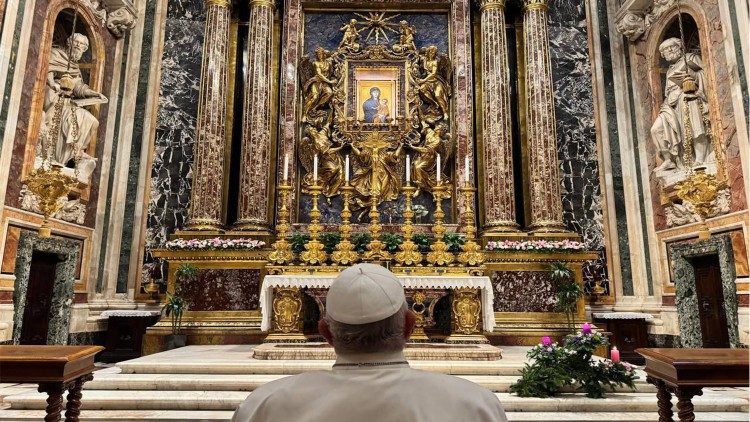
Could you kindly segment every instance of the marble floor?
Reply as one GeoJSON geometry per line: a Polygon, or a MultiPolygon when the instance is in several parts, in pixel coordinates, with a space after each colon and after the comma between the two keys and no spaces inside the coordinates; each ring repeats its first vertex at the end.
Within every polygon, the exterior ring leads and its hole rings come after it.
{"type": "MultiPolygon", "coordinates": [[[[231,417],[233,409],[257,387],[267,382],[304,371],[330,369],[333,362],[329,360],[262,360],[252,359],[252,345],[231,345],[227,346],[190,346],[101,368],[95,373],[94,380],[86,384],[83,394],[82,421],[228,421],[231,417]]],[[[493,391],[503,403],[511,421],[579,421],[636,422],[657,421],[655,389],[646,383],[644,374],[640,373],[636,391],[622,390],[610,394],[604,399],[589,399],[581,394],[570,393],[551,399],[521,398],[508,393],[508,388],[518,377],[518,372],[523,365],[527,347],[503,347],[503,359],[492,361],[411,361],[414,368],[455,375],[472,381],[493,391]]],[[[697,421],[748,421],[748,389],[705,389],[703,396],[694,399],[697,421]]],[[[0,421],[41,420],[46,398],[31,385],[0,384],[0,421]]]]}

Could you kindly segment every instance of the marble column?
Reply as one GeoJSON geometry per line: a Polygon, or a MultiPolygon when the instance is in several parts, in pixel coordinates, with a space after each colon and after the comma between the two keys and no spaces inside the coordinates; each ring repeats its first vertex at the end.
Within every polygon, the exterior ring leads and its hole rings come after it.
{"type": "Polygon", "coordinates": [[[270,222],[269,203],[272,199],[271,174],[272,141],[271,137],[272,75],[272,42],[273,20],[275,6],[272,0],[251,0],[248,43],[248,70],[246,74],[243,111],[242,149],[238,219],[234,229],[252,231],[261,234],[270,234],[270,222]]]}
{"type": "Polygon", "coordinates": [[[199,105],[194,152],[193,177],[190,203],[187,226],[188,230],[221,230],[223,215],[222,204],[224,169],[224,158],[227,104],[227,61],[230,20],[230,2],[226,0],[205,0],[205,20],[199,98],[199,105]]]}
{"type": "Polygon", "coordinates": [[[510,100],[510,83],[505,14],[505,0],[480,0],[481,24],[481,92],[483,131],[482,130],[483,158],[484,223],[483,228],[484,235],[518,230],[515,214],[510,100]]]}
{"type": "Polygon", "coordinates": [[[560,190],[559,166],[557,152],[553,88],[548,35],[548,0],[524,0],[524,18],[523,25],[526,67],[526,87],[527,133],[528,139],[531,219],[529,228],[532,232],[551,233],[565,231],[560,190]]]}

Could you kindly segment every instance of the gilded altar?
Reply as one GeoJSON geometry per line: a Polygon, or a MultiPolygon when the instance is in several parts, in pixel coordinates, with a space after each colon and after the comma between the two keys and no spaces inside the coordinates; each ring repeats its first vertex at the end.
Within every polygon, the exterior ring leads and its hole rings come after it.
{"type": "MultiPolygon", "coordinates": [[[[449,288],[430,286],[406,289],[410,307],[421,316],[418,336],[420,340],[493,341],[515,333],[508,324],[523,312],[498,303],[497,297],[512,297],[501,285],[517,286],[528,278],[543,287],[541,302],[554,302],[554,288],[543,274],[552,262],[567,262],[582,285],[585,262],[598,256],[581,250],[542,257],[531,251],[487,251],[488,241],[579,241],[578,235],[564,228],[555,141],[554,113],[547,39],[537,39],[547,29],[544,1],[525,1],[522,39],[532,48],[523,59],[525,93],[520,105],[527,115],[522,136],[523,174],[514,174],[512,145],[507,42],[489,22],[499,22],[502,29],[503,1],[483,1],[477,12],[482,21],[473,34],[489,41],[472,57],[469,1],[431,3],[415,8],[394,2],[381,10],[344,12],[324,5],[315,7],[288,0],[280,12],[272,3],[252,2],[250,24],[260,26],[249,34],[248,52],[251,80],[246,78],[242,117],[216,100],[216,92],[207,92],[202,113],[228,113],[227,122],[242,118],[239,176],[231,175],[232,157],[213,154],[228,147],[230,127],[214,131],[217,120],[199,120],[193,189],[187,226],[170,239],[258,239],[266,242],[265,248],[244,251],[155,249],[151,255],[167,263],[170,293],[180,264],[193,263],[198,269],[198,279],[215,287],[191,288],[202,310],[188,310],[186,317],[197,342],[225,341],[232,336],[220,333],[223,323],[245,341],[297,341],[317,338],[309,320],[324,312],[325,289],[319,286],[266,285],[277,278],[331,278],[352,263],[371,262],[390,267],[398,276],[463,281],[449,288]],[[244,301],[215,301],[223,286],[238,286],[244,276],[227,270],[258,274],[247,286],[258,296],[244,301]],[[277,13],[283,13],[283,24],[268,39],[258,39],[277,13]],[[280,68],[275,70],[270,56],[259,49],[280,44],[280,68]],[[478,278],[489,280],[483,291],[471,283],[478,278]],[[228,187],[237,182],[237,198],[227,197],[228,187]],[[482,300],[483,292],[495,293],[495,300],[482,300]],[[516,191],[523,191],[524,203],[516,203],[516,191]],[[474,129],[474,104],[480,128],[474,129]],[[288,10],[301,10],[301,15],[288,15],[288,10]],[[278,82],[280,97],[271,93],[278,82]],[[221,307],[235,307],[224,315],[221,307]]],[[[528,343],[531,333],[561,334],[563,315],[549,306],[531,311],[518,341],[528,343]]],[[[219,54],[221,45],[205,46],[204,55],[219,54]]],[[[212,3],[208,12],[227,13],[212,3]]],[[[577,318],[582,318],[584,300],[579,301],[577,318]]],[[[599,301],[606,290],[597,284],[599,301]]]]}

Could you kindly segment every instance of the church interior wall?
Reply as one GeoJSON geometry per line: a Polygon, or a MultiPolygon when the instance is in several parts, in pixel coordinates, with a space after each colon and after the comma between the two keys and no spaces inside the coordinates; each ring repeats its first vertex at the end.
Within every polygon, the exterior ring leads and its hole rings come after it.
{"type": "MultiPolygon", "coordinates": [[[[658,71],[659,44],[664,41],[669,25],[675,28],[676,2],[663,2],[662,9],[648,2],[630,0],[621,7],[610,6],[609,24],[617,27],[631,40],[612,30],[613,64],[615,80],[632,84],[631,98],[623,92],[617,93],[621,100],[632,100],[634,113],[630,116],[617,116],[623,169],[628,161],[641,161],[640,178],[631,179],[624,187],[643,191],[642,197],[626,194],[629,233],[638,232],[644,227],[651,252],[647,270],[654,279],[653,300],[636,290],[632,298],[625,295],[617,300],[616,306],[656,311],[659,315],[650,328],[651,339],[657,344],[671,345],[680,334],[676,309],[675,287],[669,254],[670,246],[685,242],[696,242],[701,224],[676,221],[664,211],[670,204],[665,199],[664,189],[654,171],[658,164],[658,153],[649,133],[650,126],[658,114],[665,93],[658,71]],[[645,17],[648,23],[645,28],[626,24],[645,17]],[[645,224],[630,216],[641,216],[645,224]],[[617,38],[625,44],[620,48],[617,38]],[[635,130],[628,130],[634,124],[635,130]]],[[[688,26],[694,18],[700,37],[700,51],[706,71],[708,102],[713,133],[719,145],[715,148],[726,165],[718,177],[725,178],[731,204],[722,212],[706,221],[712,235],[728,233],[732,240],[739,311],[740,340],[746,344],[748,340],[748,255],[746,242],[748,237],[747,188],[747,150],[746,111],[740,99],[748,93],[741,85],[745,77],[738,68],[736,44],[738,30],[731,19],[727,2],[682,1],[681,8],[688,26]]],[[[633,262],[644,260],[633,254],[633,262]]],[[[634,275],[633,284],[640,284],[634,275]]]]}

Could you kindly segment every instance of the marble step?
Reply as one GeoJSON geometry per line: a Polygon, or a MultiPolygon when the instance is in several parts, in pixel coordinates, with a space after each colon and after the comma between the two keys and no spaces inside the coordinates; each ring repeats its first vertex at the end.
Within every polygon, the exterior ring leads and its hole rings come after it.
{"type": "MultiPolygon", "coordinates": [[[[233,410],[251,393],[239,391],[161,391],[157,393],[150,391],[109,390],[84,390],[82,402],[87,410],[233,410]]],[[[655,393],[613,393],[602,399],[591,399],[579,394],[566,394],[553,398],[523,398],[505,393],[496,393],[507,412],[596,412],[653,412],[657,408],[655,393]]],[[[703,396],[696,397],[693,401],[697,412],[748,412],[748,400],[723,391],[706,391],[703,396]]],[[[4,401],[10,404],[12,410],[29,409],[44,409],[46,405],[46,394],[30,392],[7,397],[4,401]]]]}
{"type": "MultiPolygon", "coordinates": [[[[83,410],[81,414],[81,420],[86,422],[131,421],[168,422],[182,421],[225,422],[231,419],[233,411],[187,411],[153,410],[119,410],[111,411],[83,410]]],[[[507,412],[509,421],[514,422],[562,421],[569,422],[658,422],[658,415],[654,412],[586,412],[568,413],[546,412],[507,412]]],[[[703,422],[748,421],[748,414],[741,412],[726,412],[722,413],[708,412],[698,412],[695,421],[703,422]]],[[[0,410],[0,421],[38,421],[44,418],[44,412],[40,410],[0,410]]]]}
{"type": "MultiPolygon", "coordinates": [[[[266,361],[249,359],[243,360],[230,359],[224,360],[218,359],[194,361],[174,361],[139,359],[118,363],[117,365],[123,373],[172,374],[279,374],[289,375],[314,370],[330,370],[333,364],[330,360],[323,361],[311,360],[307,361],[271,360],[266,361]]],[[[453,375],[517,375],[523,366],[523,362],[498,360],[500,361],[410,361],[412,368],[453,375]]]]}
{"type": "MultiPolygon", "coordinates": [[[[197,390],[210,391],[251,391],[266,383],[288,376],[279,374],[253,374],[249,375],[221,374],[146,374],[139,373],[128,374],[105,372],[96,372],[94,379],[85,384],[85,389],[96,390],[158,390],[193,391],[197,390]]],[[[517,381],[518,376],[461,375],[460,377],[473,382],[495,392],[507,392],[510,385],[517,381]]],[[[645,383],[644,376],[636,382],[637,391],[655,393],[655,386],[645,383]]],[[[622,392],[630,392],[629,388],[617,389],[622,392]]]]}

